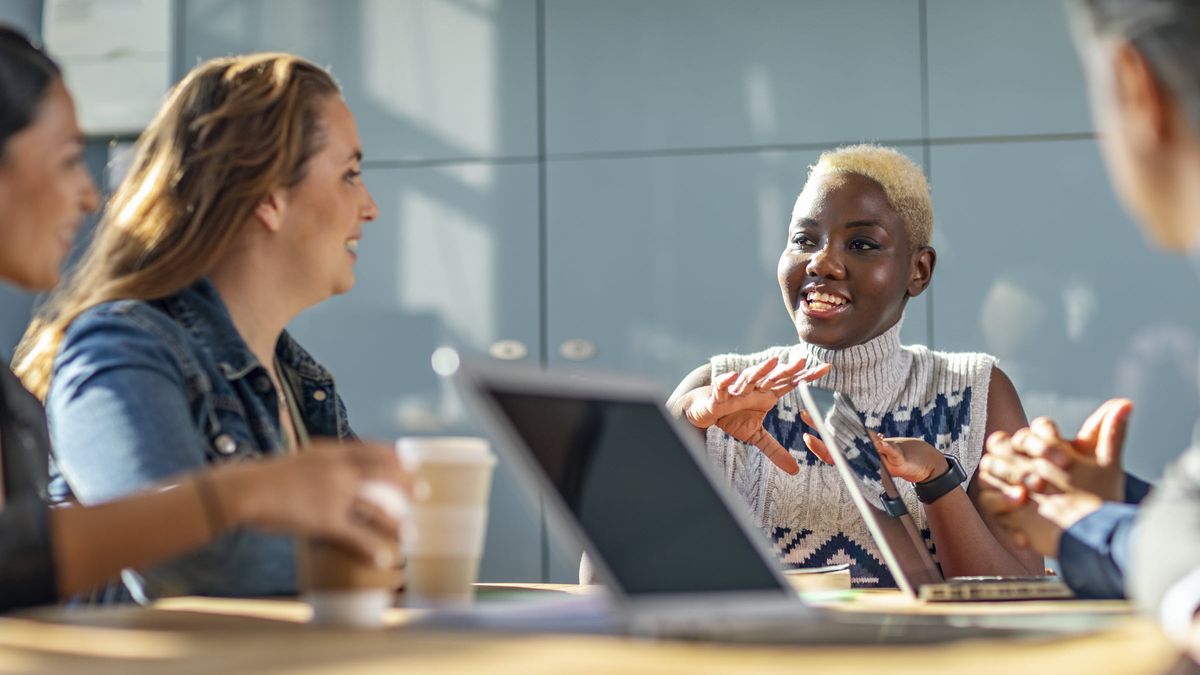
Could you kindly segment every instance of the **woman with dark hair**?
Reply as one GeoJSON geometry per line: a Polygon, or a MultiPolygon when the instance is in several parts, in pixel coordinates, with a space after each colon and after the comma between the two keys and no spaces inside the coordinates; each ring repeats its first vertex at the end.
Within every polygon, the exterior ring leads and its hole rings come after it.
{"type": "MultiPolygon", "coordinates": [[[[123,498],[88,506],[66,505],[51,509],[47,505],[47,462],[51,450],[43,407],[7,368],[0,373],[0,610],[43,603],[80,593],[114,578],[124,568],[154,565],[211,542],[230,528],[253,527],[336,541],[383,566],[393,564],[399,525],[358,496],[364,481],[382,481],[404,488],[408,480],[390,447],[377,444],[324,444],[305,453],[262,462],[249,462],[171,477],[123,498]]],[[[17,31],[0,26],[0,207],[0,279],[29,291],[46,291],[57,282],[59,266],[84,215],[98,207],[99,195],[83,163],[83,142],[71,97],[54,62],[17,31]]]]}

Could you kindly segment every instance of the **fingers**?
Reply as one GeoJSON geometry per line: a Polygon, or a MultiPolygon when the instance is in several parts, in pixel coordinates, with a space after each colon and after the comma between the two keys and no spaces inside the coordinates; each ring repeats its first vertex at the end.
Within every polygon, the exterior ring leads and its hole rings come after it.
{"type": "Polygon", "coordinates": [[[387,510],[369,500],[359,498],[352,503],[350,514],[350,519],[353,523],[369,528],[382,537],[393,540],[398,544],[402,525],[400,521],[392,517],[387,510]]]}
{"type": "Polygon", "coordinates": [[[739,372],[733,371],[720,376],[712,383],[712,398],[714,402],[723,402],[729,399],[731,395],[730,390],[733,384],[739,380],[740,376],[739,372]]]}
{"type": "Polygon", "coordinates": [[[730,389],[730,393],[735,396],[741,395],[748,387],[751,388],[765,376],[773,370],[779,361],[779,357],[771,357],[762,363],[742,371],[737,381],[730,389]]]}
{"type": "Polygon", "coordinates": [[[348,443],[338,451],[339,459],[349,460],[362,479],[386,481],[402,488],[407,494],[411,494],[414,486],[412,476],[403,466],[394,449],[390,445],[358,443],[348,443]]]}
{"type": "Polygon", "coordinates": [[[823,463],[831,465],[834,463],[831,455],[822,440],[810,434],[805,433],[802,438],[807,449],[819,458],[823,463]]]}
{"type": "Polygon", "coordinates": [[[1097,441],[1101,425],[1113,406],[1124,399],[1110,399],[1099,406],[1082,424],[1077,435],[1077,446],[1080,451],[1093,453],[1097,441]]]}
{"type": "Polygon", "coordinates": [[[1039,417],[1027,428],[1018,430],[1011,438],[1011,444],[1014,450],[1033,458],[1043,458],[1063,468],[1069,467],[1074,461],[1072,448],[1057,435],[1057,429],[1053,422],[1047,418],[1039,417]]]}
{"type": "Polygon", "coordinates": [[[328,539],[339,544],[380,568],[386,569],[394,567],[398,559],[399,551],[398,538],[382,534],[374,527],[351,520],[343,526],[328,535],[328,539]]]}
{"type": "Polygon", "coordinates": [[[830,372],[832,368],[831,364],[826,363],[803,371],[796,377],[800,378],[802,382],[811,382],[821,378],[830,372]]]}
{"type": "Polygon", "coordinates": [[[989,452],[984,454],[980,461],[980,478],[990,487],[998,491],[1006,498],[1018,504],[1025,502],[1028,496],[1025,478],[1026,472],[1022,470],[1022,461],[1015,457],[1007,447],[1006,443],[1000,443],[1008,436],[997,437],[1001,432],[997,432],[988,440],[989,452]]]}
{"type": "Polygon", "coordinates": [[[767,433],[765,429],[760,429],[750,442],[762,452],[775,465],[790,475],[796,475],[799,471],[799,464],[782,445],[767,433]]]}
{"type": "Polygon", "coordinates": [[[1102,466],[1111,467],[1120,467],[1122,459],[1122,452],[1129,420],[1133,407],[1132,402],[1126,399],[1114,399],[1109,407],[1109,412],[1103,419],[1097,441],[1095,452],[1097,462],[1102,466]]]}
{"type": "Polygon", "coordinates": [[[877,432],[871,431],[869,434],[872,442],[881,459],[893,466],[900,466],[904,461],[904,455],[894,446],[886,441],[882,435],[877,432]]]}
{"type": "Polygon", "coordinates": [[[779,364],[769,373],[758,381],[755,386],[761,390],[765,390],[777,395],[781,395],[792,389],[803,381],[802,375],[805,371],[805,360],[801,359],[791,364],[779,364]]]}

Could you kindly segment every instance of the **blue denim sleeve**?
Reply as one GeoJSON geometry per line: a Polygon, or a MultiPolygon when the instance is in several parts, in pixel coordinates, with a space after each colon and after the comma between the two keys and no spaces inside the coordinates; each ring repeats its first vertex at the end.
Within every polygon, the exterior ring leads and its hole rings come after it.
{"type": "Polygon", "coordinates": [[[1117,599],[1125,597],[1125,579],[1130,551],[1130,540],[1137,512],[1137,505],[1107,502],[1099,509],[1078,521],[1064,532],[1060,541],[1059,562],[1064,580],[1079,597],[1087,599],[1117,599]]]}
{"type": "MultiPolygon", "coordinates": [[[[104,502],[183,474],[207,467],[206,439],[189,403],[183,371],[176,353],[179,341],[153,319],[134,313],[92,312],[81,317],[67,334],[55,365],[55,373],[47,400],[47,411],[55,449],[55,461],[77,500],[85,504],[104,502]]],[[[295,592],[292,538],[243,529],[225,535],[203,549],[156,568],[141,571],[142,589],[136,575],[124,575],[134,597],[186,594],[229,595],[265,595],[295,592]]]]}

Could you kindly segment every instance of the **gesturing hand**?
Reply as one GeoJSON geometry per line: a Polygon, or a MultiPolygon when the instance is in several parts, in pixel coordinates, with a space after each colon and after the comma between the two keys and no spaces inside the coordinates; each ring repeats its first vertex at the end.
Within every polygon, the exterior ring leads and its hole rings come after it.
{"type": "Polygon", "coordinates": [[[684,417],[696,427],[705,429],[715,425],[733,438],[758,448],[777,466],[789,474],[798,474],[799,466],[786,449],[764,429],[763,422],[768,412],[775,407],[779,399],[801,383],[812,381],[825,375],[831,368],[826,364],[807,370],[805,358],[790,364],[781,364],[778,357],[773,357],[762,363],[739,372],[731,372],[718,377],[711,385],[698,388],[688,393],[683,408],[684,417]]]}
{"type": "MultiPolygon", "coordinates": [[[[892,477],[902,479],[912,483],[924,482],[940,475],[949,469],[949,464],[942,453],[921,438],[897,437],[885,438],[876,432],[871,432],[871,439],[882,463],[892,477]]],[[[804,434],[804,443],[809,450],[825,463],[833,465],[833,460],[824,442],[819,438],[810,434],[804,434]]],[[[810,427],[816,427],[806,412],[802,412],[802,416],[810,427]]]]}

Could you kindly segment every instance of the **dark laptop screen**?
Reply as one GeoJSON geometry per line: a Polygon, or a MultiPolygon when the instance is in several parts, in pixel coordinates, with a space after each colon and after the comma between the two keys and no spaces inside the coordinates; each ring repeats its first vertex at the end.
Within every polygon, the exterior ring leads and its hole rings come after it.
{"type": "Polygon", "coordinates": [[[490,393],[579,522],[620,585],[628,594],[784,590],[726,507],[657,403],[509,392],[490,387],[490,393]]]}

